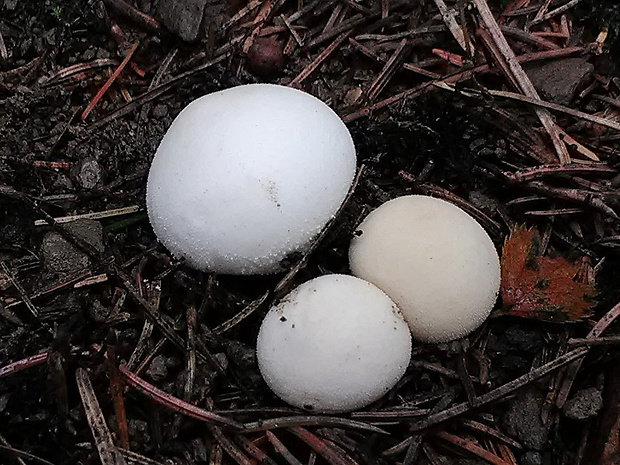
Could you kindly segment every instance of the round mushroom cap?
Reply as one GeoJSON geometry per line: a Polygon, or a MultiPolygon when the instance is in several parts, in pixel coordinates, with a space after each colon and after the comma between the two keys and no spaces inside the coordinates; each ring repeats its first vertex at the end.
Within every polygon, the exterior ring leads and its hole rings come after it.
{"type": "Polygon", "coordinates": [[[198,269],[228,274],[260,274],[280,271],[280,261],[292,252],[302,252],[336,212],[345,198],[355,173],[356,157],[352,139],[342,120],[322,101],[300,90],[269,84],[251,84],[232,88],[204,96],[190,103],[176,118],[161,142],[149,171],[146,202],[150,222],[158,238],[175,256],[185,258],[190,265],[198,269]]]}
{"type": "Polygon", "coordinates": [[[260,328],[257,344],[257,359],[262,376],[274,393],[289,404],[316,412],[342,412],[361,408],[385,395],[403,375],[409,363],[411,351],[411,336],[406,323],[394,303],[377,287],[363,280],[348,275],[325,275],[302,284],[269,310],[260,328]]]}
{"type": "Polygon", "coordinates": [[[353,274],[378,286],[398,305],[409,325],[414,338],[423,342],[445,342],[466,336],[484,322],[495,305],[500,283],[500,265],[497,252],[488,234],[470,215],[448,202],[427,196],[413,195],[400,197],[387,202],[370,213],[358,227],[359,235],[352,240],[349,252],[350,266],[353,274]]]}

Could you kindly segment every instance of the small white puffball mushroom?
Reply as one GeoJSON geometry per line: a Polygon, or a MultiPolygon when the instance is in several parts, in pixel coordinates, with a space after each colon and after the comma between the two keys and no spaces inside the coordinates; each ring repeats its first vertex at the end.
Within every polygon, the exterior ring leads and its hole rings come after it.
{"type": "Polygon", "coordinates": [[[189,104],[176,118],[161,142],[149,171],[146,200],[149,219],[158,238],[175,256],[185,258],[190,265],[198,269],[228,274],[260,274],[280,271],[280,261],[290,253],[304,250],[339,208],[345,197],[355,175],[356,157],[352,137],[341,119],[322,101],[300,90],[269,84],[253,84],[240,86],[203,96],[189,104]]]}
{"type": "Polygon", "coordinates": [[[274,393],[289,404],[316,412],[331,413],[354,410],[367,405],[385,395],[403,375],[409,363],[411,351],[411,336],[407,325],[394,303],[377,287],[361,279],[346,275],[325,275],[302,284],[269,310],[259,331],[257,346],[257,359],[262,376],[274,393]]]}
{"type": "Polygon", "coordinates": [[[451,203],[427,196],[413,195],[396,198],[387,202],[373,211],[364,219],[351,243],[349,255],[351,269],[353,274],[378,286],[395,302],[408,322],[414,338],[423,342],[445,342],[466,336],[484,322],[494,306],[500,286],[500,265],[497,252],[488,234],[471,216],[451,203]]]}

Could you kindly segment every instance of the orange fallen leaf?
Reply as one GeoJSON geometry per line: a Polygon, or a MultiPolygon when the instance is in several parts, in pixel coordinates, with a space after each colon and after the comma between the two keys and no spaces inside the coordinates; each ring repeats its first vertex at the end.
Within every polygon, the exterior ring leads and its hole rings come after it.
{"type": "Polygon", "coordinates": [[[579,271],[579,265],[571,263],[562,257],[553,258],[540,256],[540,237],[536,229],[522,226],[514,230],[504,243],[501,264],[501,294],[504,308],[499,313],[554,322],[577,321],[591,316],[595,292],[593,284],[576,281],[575,277],[579,271]]]}

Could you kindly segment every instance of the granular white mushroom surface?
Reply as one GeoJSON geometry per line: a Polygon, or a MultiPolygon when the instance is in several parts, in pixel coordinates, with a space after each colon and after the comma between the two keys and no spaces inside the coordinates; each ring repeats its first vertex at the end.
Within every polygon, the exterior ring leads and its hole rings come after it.
{"type": "Polygon", "coordinates": [[[325,275],[302,284],[269,310],[260,328],[257,343],[257,359],[262,376],[274,393],[289,404],[315,412],[342,412],[361,408],[385,395],[403,375],[409,363],[411,351],[411,335],[402,315],[391,300],[377,287],[361,279],[346,275],[325,275]]]}
{"type": "Polygon", "coordinates": [[[149,170],[146,202],[150,222],[159,240],[175,255],[197,269],[227,274],[261,274],[281,271],[280,262],[292,252],[303,252],[340,207],[352,182],[356,167],[356,155],[352,139],[342,120],[322,101],[300,90],[269,84],[251,84],[232,88],[204,96],[190,103],[176,118],[161,142],[149,170]]]}
{"type": "Polygon", "coordinates": [[[463,337],[481,325],[493,309],[500,286],[500,263],[494,244],[484,229],[465,211],[446,201],[422,195],[401,196],[385,203],[370,213],[360,225],[351,243],[349,254],[350,266],[353,274],[378,286],[398,305],[411,329],[414,339],[424,342],[445,342],[463,337]]]}

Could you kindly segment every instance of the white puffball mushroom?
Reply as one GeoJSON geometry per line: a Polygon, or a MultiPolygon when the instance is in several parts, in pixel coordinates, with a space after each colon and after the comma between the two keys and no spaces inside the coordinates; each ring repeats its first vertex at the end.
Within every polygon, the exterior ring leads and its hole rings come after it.
{"type": "Polygon", "coordinates": [[[500,265],[497,252],[488,234],[471,216],[456,206],[443,200],[421,195],[410,195],[391,200],[374,210],[364,219],[351,243],[349,254],[350,266],[353,274],[378,286],[395,302],[408,322],[414,338],[423,342],[445,342],[464,337],[483,323],[493,309],[500,286],[500,265]]]}
{"type": "Polygon", "coordinates": [[[269,310],[260,328],[257,343],[257,359],[262,376],[274,393],[289,404],[316,412],[329,413],[349,411],[363,407],[385,395],[403,375],[409,363],[411,352],[411,336],[407,325],[394,303],[377,287],[361,279],[346,275],[325,275],[302,284],[269,310]]]}
{"type": "Polygon", "coordinates": [[[339,208],[355,176],[356,154],[351,136],[341,119],[322,101],[300,90],[269,84],[250,84],[236,87],[206,95],[192,102],[176,117],[157,150],[148,175],[146,204],[150,221],[159,240],[177,257],[184,257],[190,265],[198,269],[227,274],[262,274],[280,271],[280,261],[293,252],[303,252],[339,208]]]}

